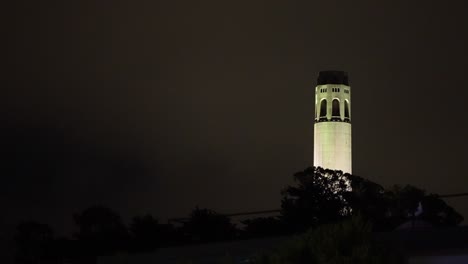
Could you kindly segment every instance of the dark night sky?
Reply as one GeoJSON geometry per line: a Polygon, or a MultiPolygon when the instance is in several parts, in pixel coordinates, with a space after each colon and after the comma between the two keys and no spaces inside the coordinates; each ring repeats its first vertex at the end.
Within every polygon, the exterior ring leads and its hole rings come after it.
{"type": "MultiPolygon", "coordinates": [[[[314,88],[318,71],[332,69],[348,71],[353,94],[353,172],[386,186],[410,183],[436,193],[468,192],[468,179],[466,171],[468,127],[466,121],[468,43],[467,2],[463,1],[174,1],[91,1],[16,1],[2,7],[2,77],[0,101],[0,148],[2,152],[0,191],[1,221],[6,224],[29,218],[52,224],[58,232],[69,232],[73,213],[95,204],[104,204],[119,211],[127,218],[136,214],[151,213],[160,218],[185,216],[197,205],[226,213],[279,208],[280,190],[292,181],[292,173],[312,165],[314,88]]],[[[448,201],[468,218],[467,198],[457,198],[448,201]]]]}

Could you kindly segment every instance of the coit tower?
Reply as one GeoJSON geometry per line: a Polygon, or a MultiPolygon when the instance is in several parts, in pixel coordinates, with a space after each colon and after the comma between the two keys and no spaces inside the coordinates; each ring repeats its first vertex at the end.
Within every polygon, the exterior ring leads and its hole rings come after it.
{"type": "Polygon", "coordinates": [[[347,73],[342,71],[321,71],[318,76],[317,83],[315,90],[315,110],[314,133],[314,166],[319,166],[326,169],[340,170],[346,173],[352,173],[352,158],[351,135],[351,90],[349,85],[347,73]]]}

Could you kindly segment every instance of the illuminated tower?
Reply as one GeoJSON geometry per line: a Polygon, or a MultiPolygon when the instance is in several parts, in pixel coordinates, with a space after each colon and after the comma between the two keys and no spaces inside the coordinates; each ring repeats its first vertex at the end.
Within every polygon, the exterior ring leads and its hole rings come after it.
{"type": "Polygon", "coordinates": [[[348,81],[348,76],[346,72],[340,71],[321,71],[318,76],[317,83],[315,90],[315,107],[314,142],[314,166],[319,166],[327,169],[340,170],[346,173],[352,173],[351,123],[351,90],[348,81]]]}

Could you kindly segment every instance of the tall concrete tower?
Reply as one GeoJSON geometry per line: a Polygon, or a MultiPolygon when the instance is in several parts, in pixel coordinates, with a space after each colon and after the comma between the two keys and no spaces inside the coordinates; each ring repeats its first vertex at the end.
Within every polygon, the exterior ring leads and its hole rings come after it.
{"type": "Polygon", "coordinates": [[[315,90],[315,107],[314,142],[314,166],[319,166],[327,169],[340,170],[346,173],[352,173],[351,123],[351,90],[348,81],[348,76],[346,72],[340,71],[321,71],[318,76],[317,83],[315,90]]]}

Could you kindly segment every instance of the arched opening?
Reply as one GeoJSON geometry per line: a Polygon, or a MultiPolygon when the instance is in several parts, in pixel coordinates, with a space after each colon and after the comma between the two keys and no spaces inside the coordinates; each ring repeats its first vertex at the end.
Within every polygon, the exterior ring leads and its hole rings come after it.
{"type": "Polygon", "coordinates": [[[327,113],[327,103],[326,99],[323,99],[320,104],[320,115],[321,119],[322,117],[326,117],[327,113]]]}
{"type": "Polygon", "coordinates": [[[340,117],[340,103],[338,99],[333,99],[332,104],[332,117],[340,117]]]}
{"type": "Polygon", "coordinates": [[[347,120],[348,119],[350,118],[349,111],[349,104],[347,100],[345,100],[344,104],[345,102],[344,116],[347,120]]]}

